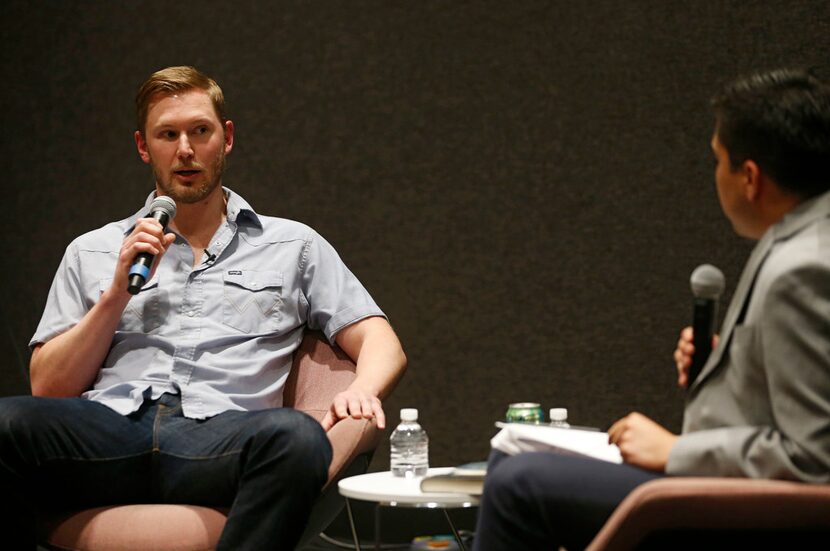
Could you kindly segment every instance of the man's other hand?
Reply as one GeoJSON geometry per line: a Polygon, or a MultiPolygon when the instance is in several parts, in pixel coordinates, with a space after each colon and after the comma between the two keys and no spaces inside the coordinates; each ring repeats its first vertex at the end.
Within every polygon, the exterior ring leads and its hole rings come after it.
{"type": "Polygon", "coordinates": [[[339,421],[347,417],[371,419],[376,418],[378,429],[385,429],[385,415],[379,398],[360,389],[350,388],[336,395],[330,408],[321,422],[324,430],[328,431],[339,421]]]}
{"type": "Polygon", "coordinates": [[[666,467],[671,449],[678,437],[644,415],[634,412],[617,421],[608,431],[609,443],[617,445],[624,461],[629,464],[653,471],[664,472],[666,467]]]}

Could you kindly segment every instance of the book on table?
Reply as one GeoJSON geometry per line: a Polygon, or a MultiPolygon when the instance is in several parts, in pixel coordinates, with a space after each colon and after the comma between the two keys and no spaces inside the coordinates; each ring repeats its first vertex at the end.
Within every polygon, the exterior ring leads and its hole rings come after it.
{"type": "Polygon", "coordinates": [[[485,478],[487,465],[486,461],[481,461],[462,464],[455,467],[448,473],[427,476],[422,479],[420,486],[422,492],[459,493],[473,495],[481,495],[485,478]]]}
{"type": "MultiPolygon", "coordinates": [[[[544,452],[584,456],[614,463],[623,463],[618,446],[608,443],[608,434],[595,429],[574,427],[568,428],[560,428],[547,425],[524,423],[505,423],[499,422],[495,424],[502,430],[491,439],[491,447],[509,455],[514,455],[525,452],[544,452]]],[[[436,492],[459,493],[474,495],[482,495],[487,462],[475,462],[457,466],[448,473],[428,476],[421,480],[421,492],[436,492]]]]}
{"type": "Polygon", "coordinates": [[[495,424],[502,430],[491,439],[491,447],[509,455],[513,455],[524,452],[542,451],[546,452],[584,456],[614,463],[621,463],[622,459],[618,447],[608,443],[608,433],[593,429],[564,428],[524,423],[500,423],[495,424]]]}

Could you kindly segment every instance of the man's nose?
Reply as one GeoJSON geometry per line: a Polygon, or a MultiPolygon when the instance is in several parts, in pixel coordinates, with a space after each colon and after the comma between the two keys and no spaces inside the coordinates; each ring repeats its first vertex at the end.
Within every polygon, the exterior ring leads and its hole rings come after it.
{"type": "Polygon", "coordinates": [[[178,140],[177,155],[181,158],[188,158],[192,157],[194,153],[186,133],[182,133],[178,140]]]}

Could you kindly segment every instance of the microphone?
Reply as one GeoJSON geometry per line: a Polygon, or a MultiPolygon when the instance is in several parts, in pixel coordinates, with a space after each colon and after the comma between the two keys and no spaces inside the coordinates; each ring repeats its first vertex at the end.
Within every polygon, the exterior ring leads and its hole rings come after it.
{"type": "MultiPolygon", "coordinates": [[[[129,272],[129,281],[127,291],[132,295],[136,295],[145,283],[153,265],[154,255],[147,253],[139,253],[136,257],[132,266],[129,272]]],[[[166,196],[159,196],[154,199],[150,206],[150,217],[159,221],[163,227],[163,231],[166,231],[167,225],[176,215],[176,205],[174,201],[166,196]]]]}
{"type": "Polygon", "coordinates": [[[695,350],[689,370],[687,388],[690,388],[692,384],[700,373],[710,354],[715,322],[717,317],[718,301],[725,287],[725,281],[723,273],[716,267],[709,264],[704,264],[697,267],[691,275],[690,282],[694,297],[693,330],[693,342],[695,350]]]}
{"type": "Polygon", "coordinates": [[[204,252],[206,258],[203,262],[203,264],[212,264],[216,259],[216,254],[211,254],[209,250],[205,249],[204,252]]]}

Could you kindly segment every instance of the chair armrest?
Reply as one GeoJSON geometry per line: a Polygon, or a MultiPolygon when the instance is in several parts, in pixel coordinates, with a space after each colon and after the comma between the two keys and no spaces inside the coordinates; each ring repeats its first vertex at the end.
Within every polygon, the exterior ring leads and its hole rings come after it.
{"type": "Polygon", "coordinates": [[[382,433],[377,427],[375,419],[355,419],[350,417],[341,420],[334,425],[327,433],[332,446],[333,455],[329,470],[329,478],[323,489],[327,488],[336,482],[347,466],[359,455],[372,452],[377,446],[382,433]]]}
{"type": "Polygon", "coordinates": [[[648,482],[638,487],[623,500],[588,547],[588,551],[608,551],[634,548],[650,533],[683,529],[708,530],[786,530],[830,528],[830,485],[816,485],[796,482],[723,478],[669,477],[648,482]]]}

